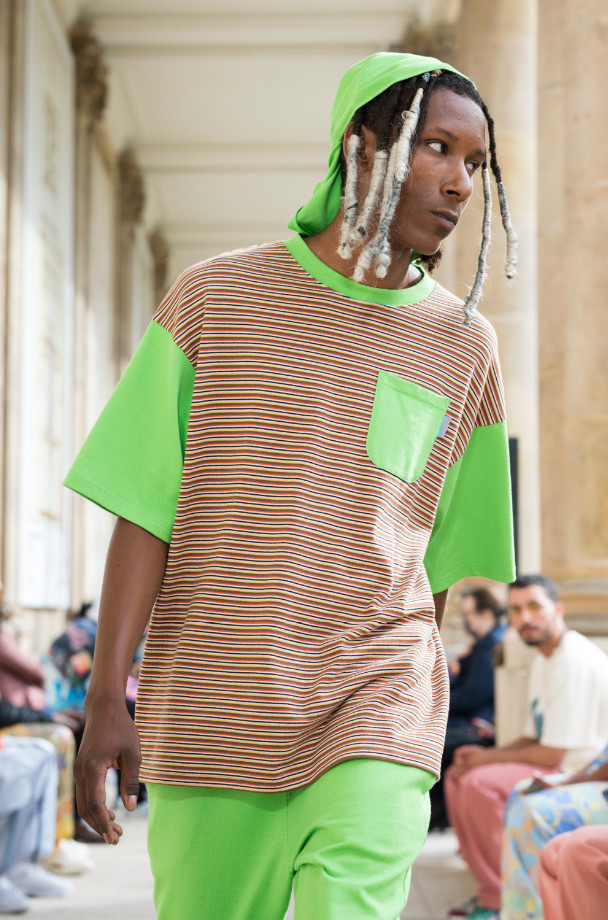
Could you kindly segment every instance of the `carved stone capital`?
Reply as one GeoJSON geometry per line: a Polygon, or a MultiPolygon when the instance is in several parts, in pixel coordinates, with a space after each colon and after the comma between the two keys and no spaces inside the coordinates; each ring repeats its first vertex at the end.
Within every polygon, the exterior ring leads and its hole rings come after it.
{"type": "Polygon", "coordinates": [[[87,116],[93,122],[100,121],[106,105],[108,88],[107,77],[107,67],[104,61],[100,43],[86,24],[76,24],[70,32],[70,43],[76,60],[76,100],[78,110],[87,116]]]}
{"type": "Polygon", "coordinates": [[[160,303],[166,292],[167,288],[167,273],[169,254],[169,248],[166,239],[159,230],[154,230],[149,237],[149,243],[152,254],[154,264],[155,294],[156,303],[160,303]]]}
{"type": "Polygon", "coordinates": [[[130,151],[124,151],[119,158],[119,197],[120,217],[123,222],[132,225],[140,222],[145,202],[145,189],[143,176],[134,154],[130,151]]]}
{"type": "Polygon", "coordinates": [[[455,65],[457,53],[457,29],[455,24],[447,23],[442,23],[431,26],[422,26],[414,21],[406,30],[399,51],[426,56],[431,56],[450,64],[455,65]]]}

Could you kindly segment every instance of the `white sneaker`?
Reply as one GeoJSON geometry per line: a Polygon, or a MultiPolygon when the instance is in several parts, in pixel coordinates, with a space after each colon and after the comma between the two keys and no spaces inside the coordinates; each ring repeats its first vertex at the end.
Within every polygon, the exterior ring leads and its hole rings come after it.
{"type": "Polygon", "coordinates": [[[0,914],[14,914],[26,912],[29,908],[29,898],[4,875],[0,876],[0,914]]]}
{"type": "Polygon", "coordinates": [[[62,897],[68,894],[72,889],[72,884],[65,880],[58,878],[53,874],[49,872],[38,863],[24,861],[11,867],[6,874],[10,882],[24,893],[30,897],[62,897]]]}
{"type": "Polygon", "coordinates": [[[77,875],[93,869],[94,863],[89,853],[89,848],[86,844],[70,839],[63,839],[58,844],[54,852],[43,861],[44,868],[58,875],[77,875]]]}

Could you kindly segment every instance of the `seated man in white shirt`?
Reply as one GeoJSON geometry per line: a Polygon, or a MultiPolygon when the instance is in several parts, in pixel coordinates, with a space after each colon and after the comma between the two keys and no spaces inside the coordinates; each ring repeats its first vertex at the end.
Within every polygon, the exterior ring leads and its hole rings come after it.
{"type": "Polygon", "coordinates": [[[515,783],[539,773],[576,771],[601,750],[608,732],[608,662],[603,652],[580,634],[566,628],[555,582],[543,575],[520,576],[509,588],[509,620],[525,643],[539,649],[531,670],[528,696],[530,713],[522,736],[508,745],[491,749],[467,744],[456,751],[453,765],[445,776],[445,792],[450,821],[458,837],[461,853],[478,882],[478,893],[470,902],[452,910],[451,915],[465,915],[477,920],[492,920],[500,908],[500,857],[505,803],[515,783]]]}

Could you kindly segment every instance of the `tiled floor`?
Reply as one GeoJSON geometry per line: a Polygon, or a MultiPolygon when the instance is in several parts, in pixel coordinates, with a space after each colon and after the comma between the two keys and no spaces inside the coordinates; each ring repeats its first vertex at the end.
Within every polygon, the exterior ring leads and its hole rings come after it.
{"type": "MultiPolygon", "coordinates": [[[[125,833],[118,847],[96,846],[89,848],[96,865],[93,870],[74,879],[74,891],[67,897],[58,901],[46,900],[32,901],[30,916],[47,918],[47,920],[154,920],[155,914],[152,902],[152,881],[146,849],[146,818],[144,814],[127,815],[120,813],[125,833]]],[[[472,881],[464,865],[456,853],[456,842],[451,832],[430,835],[414,869],[409,903],[402,915],[402,920],[444,920],[447,907],[466,899],[472,892],[472,881]]],[[[292,920],[291,910],[285,920],[292,920]]],[[[265,920],[262,913],[259,920],[265,920]]]]}
{"type": "Polygon", "coordinates": [[[154,920],[155,913],[152,901],[152,877],[149,865],[146,843],[147,815],[140,813],[131,815],[121,810],[119,819],[125,834],[117,848],[101,844],[88,847],[95,864],[92,870],[73,879],[74,891],[64,899],[53,901],[47,899],[33,900],[30,912],[24,916],[42,917],[52,920],[154,920]]]}
{"type": "Polygon", "coordinates": [[[412,882],[408,904],[401,916],[401,920],[445,920],[448,908],[467,900],[474,892],[474,882],[464,863],[458,854],[456,838],[451,830],[430,834],[413,870],[412,882]]]}

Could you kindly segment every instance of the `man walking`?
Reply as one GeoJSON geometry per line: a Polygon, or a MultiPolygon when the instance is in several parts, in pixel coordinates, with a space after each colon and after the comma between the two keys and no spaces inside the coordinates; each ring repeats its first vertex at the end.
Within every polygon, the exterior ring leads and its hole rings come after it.
{"type": "Polygon", "coordinates": [[[121,765],[123,801],[132,808],[137,791],[140,737],[150,804],[149,842],[159,920],[282,920],[293,884],[298,915],[307,920],[394,920],[406,901],[412,863],[423,842],[428,822],[428,791],[439,770],[448,700],[447,671],[438,632],[448,587],[463,575],[479,574],[509,581],[513,576],[510,496],[504,406],[494,331],[475,311],[485,267],[491,201],[485,134],[510,242],[508,272],[514,272],[514,240],[496,156],[493,123],[472,82],[436,59],[379,53],[346,72],[333,105],[329,173],[291,223],[294,238],[223,255],[185,270],[168,293],[128,370],[68,475],[67,485],[119,515],[106,566],[85,735],[77,769],[80,801],[91,824],[115,844],[122,832],[102,800],[106,767],[121,765]],[[471,195],[476,172],[482,173],[486,206],[478,279],[463,305],[428,275],[471,195]],[[124,686],[135,649],[153,607],[137,700],[138,736],[124,708],[124,686]]]}

